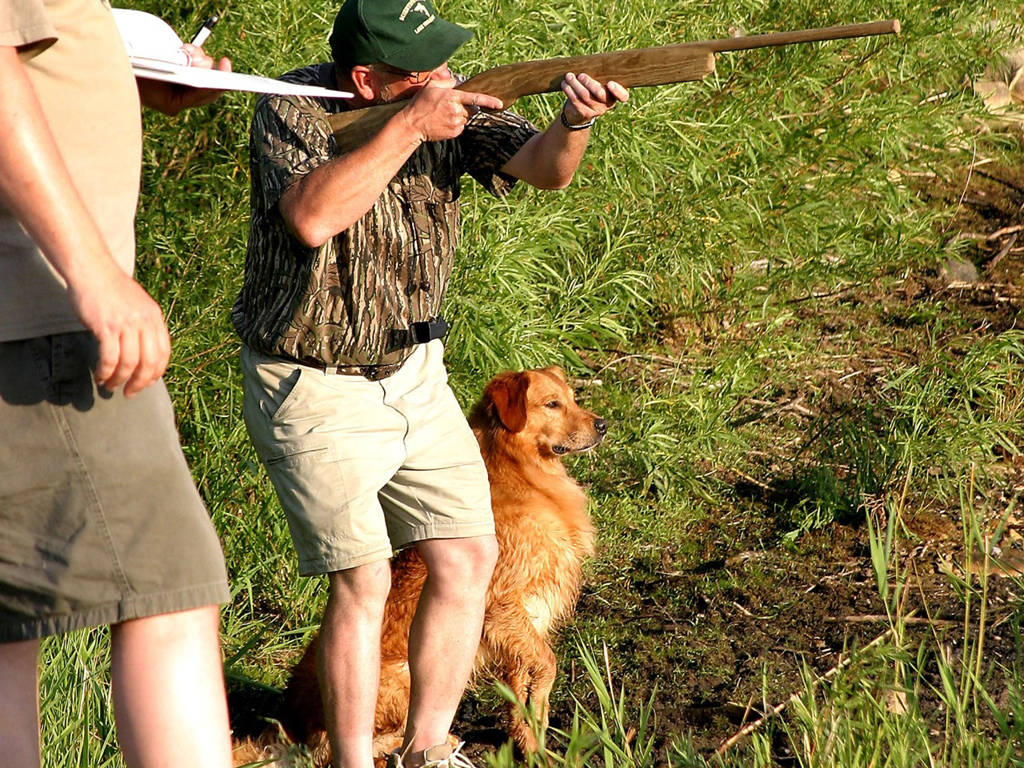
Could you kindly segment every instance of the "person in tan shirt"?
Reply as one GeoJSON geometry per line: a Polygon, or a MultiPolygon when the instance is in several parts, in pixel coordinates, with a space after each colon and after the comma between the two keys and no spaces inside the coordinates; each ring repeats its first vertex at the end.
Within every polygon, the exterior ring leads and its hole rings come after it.
{"type": "MultiPolygon", "coordinates": [[[[119,739],[126,763],[133,768],[172,765],[222,768],[231,765],[231,744],[218,638],[218,604],[229,600],[224,562],[217,537],[183,459],[162,375],[168,363],[171,341],[159,306],[133,278],[135,215],[141,165],[141,103],[168,113],[215,99],[217,92],[186,90],[135,80],[109,6],[100,0],[0,0],[0,283],[0,756],[9,768],[37,768],[40,764],[38,669],[40,638],[91,626],[110,624],[113,701],[119,739]]],[[[192,47],[193,65],[211,67],[214,60],[192,47]]]]}

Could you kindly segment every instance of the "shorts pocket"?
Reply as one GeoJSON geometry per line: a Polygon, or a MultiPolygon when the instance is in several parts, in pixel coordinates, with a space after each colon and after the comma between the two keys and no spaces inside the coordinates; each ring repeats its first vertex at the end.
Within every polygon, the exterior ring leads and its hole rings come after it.
{"type": "Polygon", "coordinates": [[[330,446],[322,443],[305,445],[288,445],[284,451],[270,456],[266,459],[265,463],[268,468],[283,466],[283,471],[292,472],[300,472],[303,465],[311,461],[316,463],[327,462],[333,458],[330,446]]]}
{"type": "Polygon", "coordinates": [[[288,411],[294,404],[298,398],[298,392],[300,388],[300,383],[304,378],[304,370],[297,365],[293,371],[281,379],[279,388],[275,394],[269,401],[271,406],[269,416],[273,422],[279,424],[287,418],[288,411]]]}

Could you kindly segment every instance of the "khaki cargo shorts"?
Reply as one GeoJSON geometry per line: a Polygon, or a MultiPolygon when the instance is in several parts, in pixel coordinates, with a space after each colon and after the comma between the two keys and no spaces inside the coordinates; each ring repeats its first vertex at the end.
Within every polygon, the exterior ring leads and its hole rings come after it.
{"type": "Polygon", "coordinates": [[[229,602],[226,571],[218,538],[193,482],[180,447],[170,400],[162,380],[130,399],[96,390],[90,369],[97,352],[92,335],[82,332],[0,343],[0,642],[29,640],[77,629],[229,602]]]}
{"type": "Polygon", "coordinates": [[[288,520],[302,575],[333,572],[389,558],[397,550],[421,540],[494,535],[487,473],[474,436],[447,381],[440,339],[419,347],[401,369],[390,377],[373,382],[360,375],[335,374],[263,356],[244,346],[241,358],[244,391],[243,412],[250,437],[270,476],[288,520]]]}

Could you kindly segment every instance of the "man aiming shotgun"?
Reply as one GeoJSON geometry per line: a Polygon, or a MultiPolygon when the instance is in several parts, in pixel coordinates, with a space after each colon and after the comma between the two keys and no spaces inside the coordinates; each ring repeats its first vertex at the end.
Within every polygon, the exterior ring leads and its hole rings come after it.
{"type": "Polygon", "coordinates": [[[393,766],[468,766],[469,762],[445,742],[474,661],[482,628],[486,590],[497,555],[487,476],[475,439],[448,384],[443,361],[443,305],[459,235],[460,178],[468,172],[495,195],[506,195],[519,179],[542,190],[568,186],[583,156],[594,120],[629,97],[623,86],[563,72],[559,80],[566,99],[558,118],[544,131],[506,111],[497,97],[458,89],[446,61],[473,33],[440,18],[429,0],[346,0],[329,36],[332,61],[290,72],[283,79],[344,89],[357,95],[350,101],[268,95],[257,102],[251,133],[251,222],[243,287],[232,315],[241,340],[245,423],[286,512],[302,575],[328,574],[329,599],[321,625],[318,668],[334,765],[340,768],[371,768],[382,614],[390,582],[389,558],[395,550],[415,545],[429,571],[409,637],[410,703],[404,748],[390,759],[393,766]],[[328,120],[340,110],[401,101],[402,107],[369,140],[351,151],[340,150],[328,120]]]}
{"type": "Polygon", "coordinates": [[[495,195],[506,195],[519,180],[541,189],[561,189],[570,183],[582,159],[593,122],[629,97],[626,85],[699,79],[713,68],[712,48],[547,62],[500,73],[493,86],[475,78],[459,86],[446,62],[473,33],[440,18],[429,0],[345,0],[330,35],[331,61],[292,71],[282,79],[352,91],[352,101],[269,95],[256,104],[251,135],[251,221],[243,286],[232,315],[241,339],[245,424],[284,507],[303,575],[328,574],[329,598],[321,626],[318,667],[333,761],[336,768],[371,768],[382,613],[390,584],[388,560],[395,550],[415,545],[429,572],[409,637],[410,704],[404,745],[388,758],[391,768],[472,768],[466,758],[447,743],[447,734],[472,667],[482,627],[486,589],[497,554],[487,478],[478,447],[446,379],[442,341],[448,326],[441,315],[459,236],[461,178],[468,173],[495,195]],[[557,118],[542,131],[505,109],[520,94],[560,90],[566,98],[557,118]],[[346,114],[367,108],[380,117],[369,132],[339,125],[346,114]],[[499,90],[510,82],[521,90],[499,90]]]}

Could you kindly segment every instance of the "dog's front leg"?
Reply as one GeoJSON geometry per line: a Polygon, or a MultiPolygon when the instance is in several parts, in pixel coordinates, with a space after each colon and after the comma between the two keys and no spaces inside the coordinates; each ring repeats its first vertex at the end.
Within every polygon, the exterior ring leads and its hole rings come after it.
{"type": "Polygon", "coordinates": [[[514,617],[506,616],[500,621],[485,621],[483,642],[494,664],[496,677],[510,688],[517,701],[510,704],[506,713],[506,725],[508,733],[517,747],[524,753],[538,751],[538,733],[543,734],[548,724],[549,697],[553,686],[557,667],[556,657],[548,642],[534,628],[526,613],[514,617]]]}

